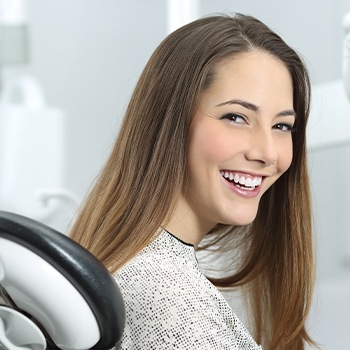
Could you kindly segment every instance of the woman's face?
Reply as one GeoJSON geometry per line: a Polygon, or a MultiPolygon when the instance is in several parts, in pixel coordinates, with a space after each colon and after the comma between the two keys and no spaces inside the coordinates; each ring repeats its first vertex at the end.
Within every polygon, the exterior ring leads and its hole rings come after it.
{"type": "Polygon", "coordinates": [[[256,216],[261,197],[290,166],[292,159],[292,137],[291,133],[295,120],[295,113],[293,109],[293,92],[291,76],[283,62],[265,52],[253,51],[224,61],[217,68],[212,85],[202,94],[198,110],[193,119],[190,129],[188,163],[188,186],[178,204],[183,217],[181,224],[185,229],[197,229],[207,231],[219,223],[234,225],[245,225],[251,223],[256,216]]]}

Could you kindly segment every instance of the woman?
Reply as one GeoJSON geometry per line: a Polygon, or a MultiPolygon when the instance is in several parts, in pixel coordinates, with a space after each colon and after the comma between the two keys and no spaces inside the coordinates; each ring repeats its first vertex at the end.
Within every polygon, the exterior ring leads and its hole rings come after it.
{"type": "Polygon", "coordinates": [[[309,81],[306,69],[297,54],[266,26],[252,17],[238,14],[234,16],[216,16],[199,19],[179,29],[167,37],[154,52],[143,72],[132,96],[118,137],[112,152],[73,228],[72,237],[96,255],[116,277],[125,300],[128,317],[120,349],[260,349],[257,342],[267,349],[304,349],[305,341],[312,343],[305,329],[305,321],[309,310],[313,281],[313,261],[309,191],[306,156],[305,134],[309,108],[309,81]],[[198,268],[195,252],[199,248],[237,258],[226,276],[206,279],[198,268]],[[216,287],[243,287],[251,309],[252,337],[225,301],[216,287]]]}

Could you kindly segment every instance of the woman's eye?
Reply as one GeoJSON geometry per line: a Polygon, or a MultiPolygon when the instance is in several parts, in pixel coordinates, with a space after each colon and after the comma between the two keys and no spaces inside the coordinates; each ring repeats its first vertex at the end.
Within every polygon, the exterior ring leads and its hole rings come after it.
{"type": "Polygon", "coordinates": [[[233,123],[242,124],[248,123],[245,117],[241,115],[234,113],[227,113],[229,114],[225,114],[221,119],[224,119],[229,121],[233,123]]]}
{"type": "Polygon", "coordinates": [[[291,132],[295,129],[293,129],[293,124],[285,123],[279,123],[273,126],[275,127],[272,128],[285,132],[291,132]]]}

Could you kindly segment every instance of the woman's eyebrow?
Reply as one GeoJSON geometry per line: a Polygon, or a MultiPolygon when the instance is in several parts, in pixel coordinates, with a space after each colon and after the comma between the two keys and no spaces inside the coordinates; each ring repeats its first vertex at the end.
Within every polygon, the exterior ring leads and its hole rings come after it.
{"type": "MultiPolygon", "coordinates": [[[[231,99],[233,100],[226,101],[219,104],[214,107],[219,107],[225,105],[237,104],[242,106],[256,113],[258,113],[260,112],[260,108],[254,104],[245,100],[239,99],[231,99]]],[[[291,116],[297,117],[297,115],[295,111],[291,109],[289,110],[290,109],[279,112],[277,115],[277,117],[291,116]]]]}
{"type": "Polygon", "coordinates": [[[233,99],[219,104],[214,107],[218,107],[229,104],[229,105],[233,104],[237,104],[242,106],[248,109],[253,111],[254,112],[259,113],[260,110],[258,106],[254,105],[254,104],[244,100],[238,99],[233,99]]]}
{"type": "Polygon", "coordinates": [[[287,110],[283,111],[277,114],[277,117],[292,116],[296,119],[297,117],[297,115],[295,111],[293,110],[287,110]]]}

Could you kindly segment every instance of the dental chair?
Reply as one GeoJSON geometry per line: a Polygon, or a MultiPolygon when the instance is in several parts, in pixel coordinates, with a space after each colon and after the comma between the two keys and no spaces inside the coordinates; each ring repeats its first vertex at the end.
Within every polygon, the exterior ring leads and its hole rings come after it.
{"type": "Polygon", "coordinates": [[[0,350],[44,350],[59,349],[64,350],[111,349],[121,338],[125,322],[125,312],[123,300],[119,289],[113,277],[102,264],[89,252],[66,236],[42,224],[28,218],[11,213],[0,211],[0,350]]]}

